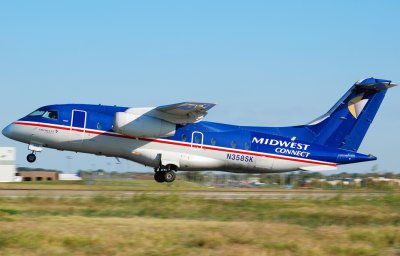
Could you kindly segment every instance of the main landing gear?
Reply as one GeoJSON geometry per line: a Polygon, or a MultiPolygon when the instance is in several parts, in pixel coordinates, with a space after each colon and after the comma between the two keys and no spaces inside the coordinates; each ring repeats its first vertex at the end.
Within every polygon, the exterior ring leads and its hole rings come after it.
{"type": "Polygon", "coordinates": [[[155,171],[154,178],[158,183],[162,183],[165,182],[169,183],[173,182],[176,178],[176,173],[175,173],[177,170],[176,166],[172,165],[169,165],[165,166],[161,166],[154,169],[155,171]]]}

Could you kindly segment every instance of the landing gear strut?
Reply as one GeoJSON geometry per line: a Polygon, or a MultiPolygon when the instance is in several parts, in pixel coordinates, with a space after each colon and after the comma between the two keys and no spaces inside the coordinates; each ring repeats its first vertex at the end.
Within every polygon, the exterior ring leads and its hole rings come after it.
{"type": "Polygon", "coordinates": [[[27,156],[27,161],[30,163],[32,163],[36,161],[36,155],[33,153],[29,154],[27,156]]]}
{"type": "Polygon", "coordinates": [[[169,183],[173,182],[176,178],[176,174],[175,173],[177,170],[176,166],[170,165],[166,165],[168,166],[161,166],[155,169],[154,179],[159,183],[161,183],[165,182],[169,183]]]}
{"type": "Polygon", "coordinates": [[[42,145],[30,144],[29,143],[28,150],[29,150],[32,152],[26,156],[28,157],[26,158],[29,163],[32,163],[36,161],[36,152],[41,152],[43,150],[42,145]]]}

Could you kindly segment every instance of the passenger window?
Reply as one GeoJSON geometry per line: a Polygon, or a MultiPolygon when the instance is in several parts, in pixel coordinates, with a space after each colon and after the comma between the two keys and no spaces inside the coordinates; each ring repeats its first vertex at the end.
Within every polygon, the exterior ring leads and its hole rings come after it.
{"type": "Polygon", "coordinates": [[[101,122],[98,122],[97,124],[97,128],[98,130],[102,130],[103,126],[101,122]]]}
{"type": "Polygon", "coordinates": [[[214,147],[215,146],[217,142],[215,138],[213,138],[211,139],[211,143],[214,147]]]}
{"type": "Polygon", "coordinates": [[[238,147],[237,146],[237,142],[236,141],[232,141],[231,143],[231,147],[234,148],[238,147]]]}
{"type": "Polygon", "coordinates": [[[181,139],[184,143],[187,139],[187,135],[186,134],[182,134],[181,139]]]}
{"type": "Polygon", "coordinates": [[[249,150],[250,148],[250,143],[248,142],[246,142],[244,146],[245,146],[245,150],[249,150]]]}

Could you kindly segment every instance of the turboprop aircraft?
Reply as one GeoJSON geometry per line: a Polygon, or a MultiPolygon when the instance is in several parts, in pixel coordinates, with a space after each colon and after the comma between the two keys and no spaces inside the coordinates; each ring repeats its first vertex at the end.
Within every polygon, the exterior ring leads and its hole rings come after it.
{"type": "Polygon", "coordinates": [[[388,89],[396,85],[388,80],[368,78],[355,83],[343,97],[324,115],[305,125],[286,127],[260,127],[240,126],[201,121],[215,104],[207,103],[187,102],[150,108],[133,108],[97,105],[69,104],[44,106],[7,126],[2,132],[6,137],[28,144],[28,148],[31,152],[27,157],[28,162],[35,162],[36,153],[48,148],[86,153],[126,159],[154,168],[155,172],[154,177],[157,182],[173,182],[176,177],[176,171],[192,171],[213,170],[240,173],[274,173],[300,170],[313,171],[334,170],[338,165],[377,160],[375,156],[357,152],[364,137],[380,106],[388,89]]]}

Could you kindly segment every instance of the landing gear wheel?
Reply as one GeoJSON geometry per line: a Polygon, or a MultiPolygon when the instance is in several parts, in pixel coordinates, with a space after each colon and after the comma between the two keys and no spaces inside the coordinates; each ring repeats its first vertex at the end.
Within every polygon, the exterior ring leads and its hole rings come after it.
{"type": "Polygon", "coordinates": [[[36,161],[36,155],[32,153],[28,155],[27,156],[27,161],[30,163],[32,163],[36,161]]]}
{"type": "Polygon", "coordinates": [[[157,183],[161,183],[165,182],[164,175],[165,174],[161,171],[157,171],[156,173],[155,171],[154,177],[155,181],[159,182],[157,183]]]}
{"type": "Polygon", "coordinates": [[[164,178],[165,182],[171,183],[172,182],[176,179],[176,175],[174,171],[167,171],[165,172],[164,173],[164,178]]]}

